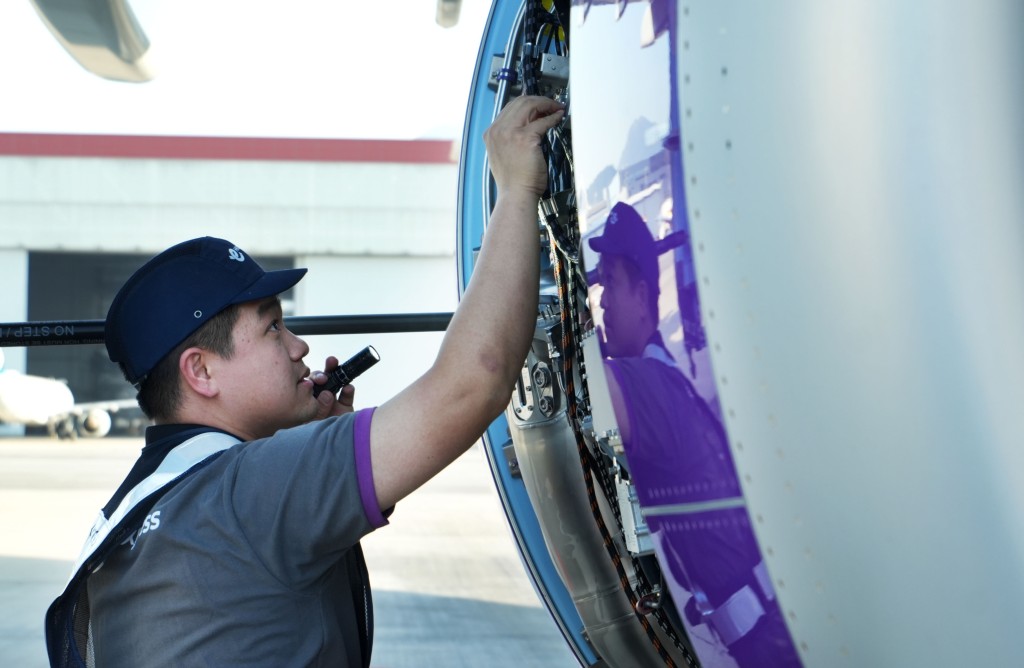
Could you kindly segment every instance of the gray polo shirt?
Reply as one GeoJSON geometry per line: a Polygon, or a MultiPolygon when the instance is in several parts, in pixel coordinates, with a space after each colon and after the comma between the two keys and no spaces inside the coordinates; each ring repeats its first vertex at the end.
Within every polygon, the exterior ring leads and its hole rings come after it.
{"type": "Polygon", "coordinates": [[[376,501],[371,472],[369,433],[372,409],[322,420],[228,449],[214,461],[171,489],[155,504],[144,522],[88,580],[93,644],[98,666],[361,666],[359,636],[349,574],[353,550],[362,536],[387,523],[376,501]]]}

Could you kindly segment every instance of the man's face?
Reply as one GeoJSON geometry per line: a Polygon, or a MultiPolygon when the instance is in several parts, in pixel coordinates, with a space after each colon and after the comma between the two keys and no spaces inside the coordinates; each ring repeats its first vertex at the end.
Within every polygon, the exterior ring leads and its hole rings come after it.
{"type": "Polygon", "coordinates": [[[606,353],[612,357],[640,356],[650,334],[648,324],[646,284],[642,281],[633,281],[626,270],[622,258],[612,255],[601,255],[597,267],[599,281],[602,288],[600,302],[600,306],[603,311],[603,328],[606,340],[606,353]]]}
{"type": "Polygon", "coordinates": [[[217,381],[224,400],[236,422],[249,438],[266,437],[281,429],[305,423],[317,416],[317,401],[312,397],[313,382],[308,378],[310,371],[302,359],[310,351],[306,343],[284,327],[280,302],[276,297],[243,304],[233,331],[234,352],[230,359],[220,359],[217,368],[217,381]]]}

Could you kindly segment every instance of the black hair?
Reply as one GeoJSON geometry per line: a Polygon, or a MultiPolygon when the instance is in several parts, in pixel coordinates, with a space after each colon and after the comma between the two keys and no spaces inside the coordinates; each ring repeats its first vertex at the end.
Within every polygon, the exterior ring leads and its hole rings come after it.
{"type": "Polygon", "coordinates": [[[159,422],[173,422],[181,404],[182,395],[180,386],[179,359],[182,352],[190,347],[199,347],[229,359],[234,351],[232,334],[240,312],[239,304],[234,304],[227,307],[204,324],[158,362],[143,382],[137,396],[138,403],[146,417],[159,422]]]}

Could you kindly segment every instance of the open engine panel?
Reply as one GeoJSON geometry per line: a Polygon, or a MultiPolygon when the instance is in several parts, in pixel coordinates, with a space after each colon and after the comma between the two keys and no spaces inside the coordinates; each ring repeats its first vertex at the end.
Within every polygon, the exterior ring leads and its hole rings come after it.
{"type": "MultiPolygon", "coordinates": [[[[582,664],[624,666],[656,665],[689,666],[799,665],[753,532],[725,433],[697,292],[686,209],[678,101],[675,87],[674,2],[571,4],[567,1],[529,0],[517,5],[515,16],[500,14],[510,3],[496,3],[481,53],[472,105],[487,105],[490,121],[508,101],[521,94],[550,96],[567,107],[565,119],[548,133],[543,149],[548,162],[549,186],[538,207],[542,267],[534,342],[500,427],[487,432],[492,469],[523,558],[541,595],[582,664]],[[639,62],[636,79],[656,82],[633,97],[623,97],[630,59],[639,62]],[[587,30],[585,67],[572,66],[572,28],[587,30]],[[594,72],[590,67],[602,47],[624,61],[594,72]],[[587,125],[584,141],[574,144],[575,122],[587,125]],[[623,35],[634,40],[620,55],[613,48],[623,35]],[[594,128],[595,117],[606,124],[608,138],[594,128]],[[764,665],[765,648],[778,654],[764,665]],[[609,146],[621,154],[607,159],[609,146]],[[618,112],[594,113],[617,105],[618,112]]],[[[475,163],[468,143],[463,152],[462,216],[473,215],[468,179],[483,177],[479,210],[486,221],[494,194],[484,161],[475,163]]],[[[464,141],[472,142],[474,116],[471,110],[464,141]]]]}
{"type": "MultiPolygon", "coordinates": [[[[588,348],[601,365],[588,299],[587,270],[584,266],[573,168],[571,94],[569,84],[569,3],[525,2],[512,50],[493,61],[499,107],[516,94],[545,95],[562,102],[568,110],[564,121],[550,132],[544,149],[549,165],[549,190],[541,200],[538,217],[543,225],[542,254],[545,258],[535,339],[507,413],[513,448],[549,549],[580,613],[589,642],[608,665],[625,665],[642,657],[669,665],[697,665],[674,604],[664,587],[616,426],[596,433],[586,361],[588,348]],[[571,524],[564,521],[567,511],[574,514],[571,524]]],[[[610,405],[604,402],[605,415],[610,415],[610,405]]]]}

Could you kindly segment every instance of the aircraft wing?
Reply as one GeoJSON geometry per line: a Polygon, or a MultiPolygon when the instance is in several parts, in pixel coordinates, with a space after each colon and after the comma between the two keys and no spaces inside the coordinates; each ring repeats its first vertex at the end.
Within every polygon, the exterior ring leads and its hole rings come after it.
{"type": "Polygon", "coordinates": [[[70,412],[75,416],[94,410],[102,410],[113,413],[117,412],[124,409],[133,409],[138,407],[138,402],[134,399],[118,399],[112,400],[77,403],[70,412]]]}

